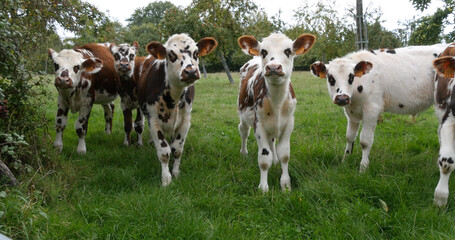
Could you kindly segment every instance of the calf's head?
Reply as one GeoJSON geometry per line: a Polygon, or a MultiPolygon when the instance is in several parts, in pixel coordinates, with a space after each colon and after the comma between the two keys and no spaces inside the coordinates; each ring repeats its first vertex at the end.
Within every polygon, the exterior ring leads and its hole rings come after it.
{"type": "Polygon", "coordinates": [[[55,86],[60,89],[72,88],[77,87],[81,80],[81,76],[83,72],[94,74],[101,70],[103,66],[101,60],[97,58],[84,59],[81,53],[71,49],[64,49],[58,53],[52,49],[49,49],[48,52],[49,57],[51,58],[54,64],[55,70],[55,86]]]}
{"type": "Polygon", "coordinates": [[[360,78],[371,70],[373,66],[372,62],[364,61],[354,62],[351,60],[341,58],[333,60],[328,66],[321,62],[315,62],[310,67],[312,74],[316,76],[327,80],[328,90],[333,103],[342,106],[350,104],[354,91],[359,90],[354,86],[357,86],[356,81],[360,81],[360,78]]]}
{"type": "Polygon", "coordinates": [[[113,44],[114,43],[110,44],[109,48],[114,57],[114,64],[115,68],[120,76],[122,76],[131,77],[133,73],[134,69],[134,65],[135,57],[136,57],[139,46],[138,42],[136,40],[132,45],[126,44],[127,43],[117,45],[113,44]]]}
{"type": "Polygon", "coordinates": [[[167,78],[175,84],[184,87],[192,84],[200,78],[200,74],[198,64],[199,57],[204,56],[212,52],[216,47],[218,43],[214,38],[210,37],[203,38],[196,43],[193,39],[186,34],[176,34],[171,36],[164,45],[158,42],[152,41],[146,46],[146,50],[154,57],[161,60],[166,60],[166,72],[167,78]]]}
{"type": "Polygon", "coordinates": [[[271,84],[279,84],[285,82],[290,76],[292,72],[294,58],[299,55],[304,54],[310,50],[314,43],[316,38],[310,34],[303,34],[293,41],[283,34],[272,34],[260,42],[252,36],[243,36],[238,39],[238,44],[247,55],[258,56],[262,59],[262,66],[264,75],[271,84]]]}

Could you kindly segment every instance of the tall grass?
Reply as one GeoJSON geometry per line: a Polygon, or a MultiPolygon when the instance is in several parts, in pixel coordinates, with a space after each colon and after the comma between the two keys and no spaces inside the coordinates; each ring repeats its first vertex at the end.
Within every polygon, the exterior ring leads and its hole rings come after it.
{"type": "MultiPolygon", "coordinates": [[[[416,123],[411,123],[409,116],[383,114],[383,122],[378,124],[370,157],[371,163],[366,173],[358,174],[361,152],[357,139],[353,154],[341,163],[345,142],[346,119],[341,108],[331,104],[324,80],[314,78],[307,72],[294,72],[292,79],[298,102],[295,118],[295,126],[291,139],[290,173],[292,181],[292,192],[281,192],[279,182],[281,170],[279,165],[272,166],[269,173],[270,193],[262,194],[257,188],[259,181],[259,169],[257,165],[257,146],[252,133],[248,141],[249,157],[242,157],[240,153],[240,138],[237,128],[239,122],[236,110],[238,84],[230,85],[224,74],[209,74],[209,78],[199,80],[196,85],[196,93],[191,126],[183,153],[180,176],[164,189],[160,183],[161,169],[153,145],[123,147],[123,117],[117,99],[112,136],[104,134],[104,121],[101,106],[95,106],[89,123],[87,140],[87,155],[76,154],[77,138],[73,125],[77,115],[71,115],[64,136],[64,147],[60,158],[63,174],[49,177],[50,188],[45,205],[48,221],[43,237],[49,239],[301,239],[410,239],[447,239],[455,237],[455,205],[451,194],[447,210],[435,208],[432,203],[433,194],[439,175],[436,160],[438,152],[437,121],[431,109],[419,115],[416,123]]],[[[56,100],[48,104],[48,119],[53,123],[56,110],[56,100]]]]}

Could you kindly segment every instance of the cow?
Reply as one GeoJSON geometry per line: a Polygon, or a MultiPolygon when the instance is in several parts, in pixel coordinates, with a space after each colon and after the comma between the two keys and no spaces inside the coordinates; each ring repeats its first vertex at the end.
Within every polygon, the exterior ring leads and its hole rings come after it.
{"type": "Polygon", "coordinates": [[[440,207],[446,206],[449,194],[449,179],[451,174],[455,167],[454,160],[455,162],[455,83],[454,79],[455,65],[455,43],[451,43],[441,54],[440,57],[433,61],[433,65],[437,73],[435,77],[435,112],[439,121],[438,133],[440,146],[439,153],[438,162],[440,173],[440,178],[434,193],[434,203],[440,207]]]}
{"type": "Polygon", "coordinates": [[[137,143],[141,146],[143,145],[142,136],[144,125],[144,118],[140,110],[137,95],[137,87],[145,59],[145,57],[136,56],[139,46],[138,42],[134,41],[132,45],[126,44],[127,43],[117,45],[112,43],[109,47],[111,52],[114,57],[114,64],[120,79],[118,90],[121,100],[121,106],[124,117],[124,129],[125,133],[124,144],[127,146],[131,144],[131,132],[133,127],[132,116],[132,110],[137,109],[137,114],[134,123],[134,128],[137,134],[137,143]]]}
{"type": "Polygon", "coordinates": [[[103,106],[105,119],[105,133],[110,134],[112,130],[112,122],[114,110],[114,105],[112,101],[117,97],[117,86],[119,82],[119,78],[117,73],[114,68],[114,60],[108,48],[97,44],[88,44],[81,47],[77,47],[73,49],[65,49],[59,52],[52,49],[48,49],[48,54],[54,63],[55,69],[55,80],[54,84],[58,91],[58,109],[55,122],[56,126],[56,137],[54,142],[54,146],[60,153],[63,148],[63,132],[67,123],[67,117],[69,109],[73,113],[79,112],[78,118],[75,124],[75,128],[79,139],[77,150],[78,154],[86,154],[86,148],[85,137],[87,133],[88,122],[93,104],[100,104],[103,106]]]}
{"type": "Polygon", "coordinates": [[[172,172],[175,178],[179,175],[179,171],[181,157],[185,141],[190,125],[192,106],[195,94],[194,83],[200,78],[200,74],[198,64],[198,58],[207,55],[215,49],[218,43],[214,38],[210,37],[203,38],[196,43],[188,34],[174,34],[169,38],[165,44],[153,41],[145,47],[149,54],[144,63],[142,74],[139,80],[138,87],[138,99],[140,108],[145,117],[148,121],[150,132],[150,137],[153,142],[156,149],[158,158],[161,163],[162,169],[162,185],[165,186],[169,185],[172,179],[169,169],[169,162],[172,154],[174,160],[172,172]]]}
{"type": "Polygon", "coordinates": [[[258,163],[260,171],[260,182],[258,187],[263,193],[268,192],[269,188],[267,179],[268,171],[272,163],[281,162],[282,172],[280,183],[282,190],[291,190],[291,181],[288,171],[288,164],[290,157],[290,139],[294,124],[294,113],[297,102],[290,78],[292,73],[294,57],[308,52],[314,44],[316,37],[310,34],[302,34],[293,41],[283,34],[271,34],[260,42],[252,36],[243,36],[238,39],[238,44],[247,55],[254,56],[240,68],[240,88],[238,98],[238,112],[240,119],[239,129],[241,137],[241,153],[247,156],[247,140],[252,126],[258,146],[258,163]]]}
{"type": "Polygon", "coordinates": [[[364,172],[369,164],[369,156],[373,141],[378,118],[382,112],[387,112],[401,114],[414,115],[428,108],[433,104],[434,72],[430,62],[448,45],[442,44],[427,46],[413,46],[395,49],[383,49],[374,51],[363,50],[349,54],[343,57],[332,60],[327,66],[321,62],[316,62],[310,66],[312,74],[323,79],[327,79],[328,92],[333,103],[343,108],[348,121],[346,135],[346,146],[342,161],[353,151],[354,142],[356,138],[360,123],[362,122],[362,130],[360,134],[360,143],[362,150],[362,159],[360,163],[360,172],[364,172]]]}

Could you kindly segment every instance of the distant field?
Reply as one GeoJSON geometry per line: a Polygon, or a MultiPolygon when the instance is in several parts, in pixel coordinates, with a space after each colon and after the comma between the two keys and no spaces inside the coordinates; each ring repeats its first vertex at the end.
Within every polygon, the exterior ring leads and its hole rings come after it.
{"type": "MultiPolygon", "coordinates": [[[[272,166],[269,173],[270,193],[262,194],[257,188],[259,181],[259,169],[257,165],[257,146],[253,135],[249,139],[249,157],[242,157],[240,153],[240,138],[237,128],[239,122],[236,110],[238,75],[234,74],[236,85],[230,85],[224,73],[210,74],[196,83],[196,93],[191,126],[183,153],[180,176],[164,189],[160,184],[161,168],[152,145],[124,147],[123,119],[118,98],[116,102],[113,133],[108,137],[104,132],[104,120],[101,106],[95,106],[90,119],[87,138],[87,154],[82,156],[76,154],[77,138],[74,128],[75,115],[71,113],[64,135],[64,147],[61,156],[63,176],[49,181],[53,186],[46,207],[49,218],[45,236],[49,239],[380,239],[455,239],[455,204],[452,200],[455,192],[449,198],[448,209],[441,210],[433,206],[433,193],[439,177],[436,161],[438,153],[437,121],[432,108],[417,116],[417,123],[411,123],[409,116],[383,114],[383,122],[378,124],[370,157],[370,167],[365,174],[358,174],[361,151],[357,138],[353,153],[343,165],[341,159],[344,151],[346,120],[342,109],[330,102],[325,81],[313,77],[307,72],[294,72],[292,79],[298,102],[295,118],[295,126],[291,139],[290,175],[292,180],[292,192],[280,192],[280,165],[272,166]],[[382,200],[387,206],[381,205],[382,200]]],[[[52,124],[50,137],[55,138],[53,123],[57,106],[56,97],[47,106],[47,117],[52,124]]],[[[148,130],[144,136],[146,144],[149,138],[148,130]]]]}

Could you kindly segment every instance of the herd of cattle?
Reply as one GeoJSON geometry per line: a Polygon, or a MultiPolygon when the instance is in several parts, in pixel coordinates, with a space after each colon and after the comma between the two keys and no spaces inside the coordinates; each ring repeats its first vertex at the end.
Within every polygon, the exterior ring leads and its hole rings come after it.
{"type": "MultiPolygon", "coordinates": [[[[162,185],[166,187],[179,173],[180,162],[185,141],[190,125],[192,107],[195,92],[193,83],[200,78],[198,58],[212,52],[218,44],[214,38],[208,37],[196,42],[186,34],[174,34],[165,43],[151,42],[146,46],[148,57],[137,56],[138,44],[114,44],[96,43],[57,52],[50,48],[48,53],[55,65],[55,85],[58,91],[58,109],[56,117],[56,136],[54,145],[60,152],[63,147],[63,131],[66,125],[68,112],[79,113],[75,126],[79,140],[77,153],[86,153],[85,137],[93,104],[102,104],[104,111],[106,133],[111,134],[115,99],[119,94],[124,117],[125,145],[131,145],[131,132],[133,127],[137,134],[137,145],[143,145],[144,116],[150,128],[150,139],[154,144],[162,169],[162,185]],[[171,174],[169,167],[171,155],[174,161],[171,174]],[[132,112],[137,109],[137,116],[133,124],[132,112]]],[[[352,152],[357,133],[361,122],[360,144],[362,149],[361,172],[365,171],[369,163],[369,155],[378,118],[382,112],[414,115],[435,104],[435,111],[439,121],[438,133],[440,145],[438,162],[440,171],[440,179],[434,192],[434,201],[439,206],[446,206],[449,193],[449,177],[455,166],[455,91],[454,73],[455,69],[455,43],[426,46],[415,46],[396,49],[363,50],[335,59],[328,64],[316,62],[311,65],[311,72],[316,76],[327,80],[328,92],[333,103],[343,107],[348,121],[346,133],[346,148],[343,159],[352,152]]],[[[259,188],[264,192],[268,191],[267,173],[272,163],[281,163],[282,172],[280,183],[282,190],[291,190],[291,182],[288,170],[290,155],[290,138],[294,125],[294,113],[297,102],[290,79],[294,58],[309,51],[317,39],[312,34],[302,34],[293,41],[282,34],[272,34],[260,42],[251,36],[243,36],[238,39],[238,44],[246,54],[254,57],[240,68],[240,88],[238,99],[239,129],[242,141],[240,153],[248,155],[247,140],[252,126],[258,146],[258,164],[260,171],[259,188]]]]}

